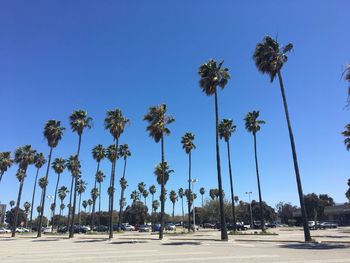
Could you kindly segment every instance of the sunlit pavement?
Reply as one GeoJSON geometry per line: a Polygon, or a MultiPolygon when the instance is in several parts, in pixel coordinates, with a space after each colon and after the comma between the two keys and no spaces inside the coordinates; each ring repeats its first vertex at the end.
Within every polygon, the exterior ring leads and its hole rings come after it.
{"type": "Polygon", "coordinates": [[[211,262],[215,261],[226,262],[307,262],[313,263],[322,262],[326,263],[345,262],[350,262],[350,228],[333,230],[312,231],[317,240],[323,239],[326,241],[319,243],[305,244],[297,241],[302,237],[301,229],[279,230],[269,230],[280,234],[276,236],[231,236],[228,242],[219,241],[220,231],[200,231],[195,234],[169,234],[161,241],[157,239],[157,235],[151,235],[147,233],[132,233],[116,234],[112,241],[108,241],[105,235],[76,235],[74,239],[68,239],[64,236],[45,236],[39,239],[33,238],[33,234],[21,235],[14,239],[4,235],[0,236],[0,263],[13,262],[127,262],[211,262]],[[332,242],[325,240],[334,240],[332,242]]]}

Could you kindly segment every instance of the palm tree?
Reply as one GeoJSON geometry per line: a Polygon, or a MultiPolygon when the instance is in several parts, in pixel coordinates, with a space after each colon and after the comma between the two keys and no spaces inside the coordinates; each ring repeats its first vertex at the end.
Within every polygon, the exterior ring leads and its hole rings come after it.
{"type": "Polygon", "coordinates": [[[145,189],[142,194],[142,195],[144,198],[144,203],[146,207],[147,205],[146,200],[149,194],[149,192],[145,189]]]}
{"type": "Polygon", "coordinates": [[[230,150],[230,140],[231,136],[236,130],[236,125],[233,124],[233,120],[231,119],[222,119],[219,124],[219,133],[220,139],[224,139],[227,145],[228,163],[229,170],[230,184],[231,195],[232,209],[233,229],[233,231],[236,231],[236,215],[235,211],[234,192],[233,181],[231,165],[230,150]]]}
{"type": "Polygon", "coordinates": [[[182,209],[182,222],[184,219],[184,209],[183,202],[184,192],[183,188],[179,188],[178,193],[179,198],[181,199],[182,209]]]}
{"type": "Polygon", "coordinates": [[[79,181],[78,179],[77,192],[79,196],[78,214],[78,220],[80,226],[81,223],[81,198],[82,194],[86,191],[87,184],[84,180],[80,179],[79,181]]]}
{"type": "Polygon", "coordinates": [[[244,120],[245,120],[245,126],[248,132],[252,133],[253,134],[254,142],[254,150],[255,162],[257,179],[259,198],[260,213],[261,221],[262,231],[265,232],[265,223],[263,213],[262,199],[260,183],[260,179],[258,165],[257,153],[256,134],[261,128],[260,125],[265,123],[266,122],[262,120],[258,120],[259,115],[259,111],[251,111],[253,112],[248,112],[244,120]]]}
{"type": "MultiPolygon", "coordinates": [[[[155,185],[151,185],[149,188],[149,192],[152,196],[152,201],[151,205],[153,205],[154,197],[155,192],[156,194],[156,189],[155,185]]],[[[151,209],[152,212],[151,217],[152,230],[153,232],[153,222],[154,224],[153,219],[153,206],[151,209]]]]}
{"type": "MultiPolygon", "coordinates": [[[[41,189],[41,199],[40,197],[41,201],[44,197],[45,199],[44,194],[44,187],[45,189],[48,184],[48,181],[45,176],[43,177],[42,177],[38,180],[38,184],[41,189]]],[[[40,216],[42,216],[44,212],[44,208],[42,211],[38,211],[39,218],[40,220],[40,216]]],[[[37,209],[42,209],[42,207],[40,206],[38,206],[37,209]]],[[[39,223],[38,221],[38,225],[39,227],[39,223]]],[[[42,228],[37,228],[40,229],[42,228]]]]}
{"type": "MultiPolygon", "coordinates": [[[[149,133],[150,137],[154,139],[156,143],[161,142],[161,168],[166,168],[164,157],[164,135],[170,135],[170,131],[167,126],[175,121],[173,117],[166,114],[167,108],[165,104],[160,104],[162,105],[150,107],[148,113],[144,116],[144,120],[148,122],[148,125],[146,129],[149,133]]],[[[161,216],[160,214],[161,227],[159,233],[159,239],[163,239],[164,221],[165,199],[165,181],[163,180],[165,177],[165,170],[162,170],[164,176],[160,176],[161,182],[160,181],[161,189],[161,216]]]]}
{"type": "Polygon", "coordinates": [[[127,182],[125,178],[127,161],[127,158],[131,156],[131,153],[129,149],[128,144],[122,144],[124,145],[120,145],[118,151],[118,156],[123,158],[124,160],[124,165],[122,178],[120,180],[121,192],[120,205],[118,223],[118,231],[120,230],[122,219],[122,212],[124,205],[124,193],[127,186],[127,182]]]}
{"type": "Polygon", "coordinates": [[[93,203],[92,199],[88,199],[87,201],[89,208],[89,213],[91,213],[91,207],[93,203]]]}
{"type": "Polygon", "coordinates": [[[158,208],[159,208],[159,204],[158,200],[154,200],[152,203],[152,207],[154,211],[155,214],[158,208]]]}
{"type": "Polygon", "coordinates": [[[6,172],[8,168],[10,168],[13,162],[13,160],[11,158],[11,152],[0,152],[0,184],[4,173],[6,172]]]}
{"type": "Polygon", "coordinates": [[[84,209],[85,214],[86,213],[86,209],[88,205],[88,201],[87,200],[83,200],[82,205],[84,209]]]}
{"type": "Polygon", "coordinates": [[[294,46],[290,43],[282,47],[281,48],[278,42],[269,36],[266,36],[261,43],[258,43],[253,54],[253,58],[258,69],[262,74],[266,74],[270,76],[270,80],[272,83],[277,74],[279,80],[280,88],[283,101],[285,114],[288,128],[292,152],[295,172],[297,184],[302,216],[304,231],[304,237],[307,242],[311,241],[311,237],[308,225],[307,216],[302,187],[301,178],[299,171],[299,169],[293,133],[290,120],[286,97],[282,77],[281,70],[283,66],[288,60],[287,53],[291,51],[294,46]]]}
{"type": "Polygon", "coordinates": [[[138,185],[138,190],[140,194],[141,196],[145,190],[146,186],[147,185],[143,182],[140,182],[138,185]]]}
{"type": "Polygon", "coordinates": [[[202,197],[201,196],[202,200],[202,209],[203,207],[203,203],[204,205],[203,199],[205,192],[205,188],[203,187],[200,188],[200,193],[202,197]]]}
{"type": "Polygon", "coordinates": [[[174,214],[175,204],[178,199],[177,194],[173,189],[170,193],[169,197],[172,203],[173,207],[172,215],[173,221],[174,223],[174,214]]]}
{"type": "Polygon", "coordinates": [[[134,190],[130,195],[130,199],[133,200],[133,204],[134,203],[139,200],[139,194],[137,190],[134,190]]]}
{"type": "Polygon", "coordinates": [[[14,159],[15,163],[17,163],[19,168],[16,174],[17,179],[20,183],[18,195],[16,205],[16,207],[14,219],[14,224],[12,230],[12,237],[15,237],[18,217],[18,212],[20,204],[22,192],[23,188],[24,180],[25,179],[28,166],[34,163],[35,156],[36,152],[34,149],[32,149],[31,145],[25,145],[25,146],[17,148],[15,152],[15,156],[14,159]]]}
{"type": "Polygon", "coordinates": [[[57,195],[58,191],[58,187],[60,179],[60,176],[63,172],[66,167],[66,163],[65,159],[61,158],[55,158],[52,164],[52,168],[58,176],[57,175],[57,180],[55,190],[54,200],[53,204],[52,215],[52,231],[53,233],[54,224],[55,212],[57,195]]]}
{"type": "MultiPolygon", "coordinates": [[[[195,135],[189,132],[186,132],[182,138],[181,142],[182,144],[183,150],[184,148],[187,155],[188,153],[189,159],[189,171],[188,188],[191,193],[191,184],[192,180],[191,175],[191,156],[192,150],[196,148],[196,147],[193,142],[195,138],[195,135]]],[[[188,202],[188,231],[190,232],[191,227],[190,224],[190,214],[191,208],[189,200],[188,202]]]]}
{"type": "Polygon", "coordinates": [[[15,201],[13,200],[12,199],[9,203],[9,204],[11,208],[12,209],[15,204],[15,201]]]}
{"type": "Polygon", "coordinates": [[[223,62],[225,61],[220,62],[218,66],[216,60],[209,60],[208,62],[200,66],[199,71],[200,79],[199,84],[203,92],[208,96],[214,95],[215,103],[215,109],[216,145],[217,176],[218,180],[220,207],[221,238],[221,240],[228,240],[224,211],[224,206],[222,192],[221,165],[220,167],[219,137],[218,126],[219,119],[218,108],[218,100],[217,89],[218,85],[221,89],[224,89],[230,78],[230,76],[228,68],[222,68],[223,62]]]}
{"type": "Polygon", "coordinates": [[[81,166],[80,161],[79,161],[77,156],[75,155],[71,155],[66,161],[66,166],[69,171],[70,171],[71,175],[72,179],[71,177],[70,195],[68,207],[68,214],[67,223],[70,229],[71,226],[70,217],[72,213],[73,206],[72,205],[73,192],[76,192],[77,188],[78,189],[77,185],[75,185],[75,180],[76,178],[77,183],[80,178],[81,174],[81,166]],[[75,187],[75,189],[73,189],[73,187],[74,185],[75,187]]]}
{"type": "MultiPolygon", "coordinates": [[[[350,64],[348,64],[347,66],[346,64],[346,69],[344,71],[342,75],[344,78],[344,80],[349,82],[350,84],[350,64]]],[[[347,108],[350,104],[350,85],[348,88],[348,92],[347,105],[346,104],[347,108]]]]}
{"type": "Polygon", "coordinates": [[[63,202],[66,197],[68,192],[69,192],[67,187],[65,186],[61,186],[58,190],[58,194],[60,201],[61,199],[61,204],[60,206],[61,210],[61,214],[59,215],[62,215],[62,212],[65,206],[64,206],[63,202]],[[63,205],[63,209],[62,207],[63,205]]]}
{"type": "Polygon", "coordinates": [[[350,149],[350,124],[347,124],[345,127],[345,131],[342,132],[342,135],[345,137],[344,142],[345,145],[347,150],[349,151],[350,149]]]}
{"type": "Polygon", "coordinates": [[[109,239],[113,239],[113,209],[114,205],[115,177],[117,154],[119,139],[123,133],[126,125],[130,123],[129,119],[123,116],[121,109],[111,110],[107,111],[107,115],[104,121],[105,127],[110,133],[113,137],[114,145],[116,156],[111,160],[112,164],[111,175],[110,185],[108,190],[109,196],[109,239]]]}
{"type": "MultiPolygon", "coordinates": [[[[37,169],[35,178],[34,182],[32,198],[32,207],[34,207],[34,202],[36,190],[37,180],[40,168],[46,163],[46,160],[43,154],[44,153],[37,153],[35,156],[34,162],[35,166],[37,169]]],[[[30,218],[30,225],[32,231],[32,221],[33,209],[31,209],[30,218]]]]}
{"type": "MultiPolygon", "coordinates": [[[[51,163],[52,152],[54,148],[56,148],[59,142],[62,138],[65,128],[61,126],[61,122],[56,120],[48,120],[44,126],[44,130],[43,134],[47,142],[50,149],[46,171],[46,176],[45,174],[46,181],[48,181],[49,171],[51,163]]],[[[38,229],[42,229],[43,211],[45,206],[46,186],[45,186],[43,190],[43,193],[41,201],[40,206],[42,210],[40,213],[38,228],[38,229]]],[[[37,236],[37,237],[41,237],[41,231],[38,231],[37,236]]]]}
{"type": "Polygon", "coordinates": [[[63,214],[63,210],[65,209],[65,205],[66,204],[62,203],[60,205],[60,216],[64,215],[63,214]]]}
{"type": "MultiPolygon", "coordinates": [[[[106,151],[104,147],[100,144],[97,144],[92,150],[92,155],[94,160],[96,160],[97,164],[97,168],[95,176],[94,188],[97,188],[97,174],[99,171],[100,163],[105,157],[106,151]]],[[[93,226],[94,219],[94,215],[95,211],[96,200],[92,200],[94,201],[92,208],[91,222],[91,226],[93,226]]]]}
{"type": "MultiPolygon", "coordinates": [[[[92,188],[92,189],[90,193],[92,202],[93,202],[92,207],[94,207],[94,203],[96,203],[96,199],[98,198],[99,194],[98,188],[96,187],[92,188]]],[[[95,223],[95,222],[93,219],[91,222],[91,229],[93,229],[93,227],[95,223]]],[[[93,215],[90,216],[93,218],[93,215]]],[[[92,213],[94,212],[93,210],[92,213]]]]}
{"type": "Polygon", "coordinates": [[[209,194],[212,200],[216,200],[215,199],[218,195],[219,192],[218,189],[210,189],[209,194]]]}
{"type": "Polygon", "coordinates": [[[24,204],[24,208],[26,216],[26,229],[28,226],[28,214],[31,207],[31,205],[27,200],[24,204]]]}
{"type": "Polygon", "coordinates": [[[102,171],[98,171],[96,174],[96,180],[99,185],[99,194],[100,192],[99,197],[99,221],[100,223],[101,209],[101,185],[104,180],[105,176],[103,172],[102,171]]]}
{"type": "MultiPolygon", "coordinates": [[[[90,129],[92,125],[92,118],[87,116],[87,112],[83,110],[75,110],[69,117],[71,129],[72,131],[77,133],[78,135],[78,145],[76,157],[78,161],[79,157],[81,142],[83,132],[86,128],[90,129]]],[[[74,177],[74,193],[72,211],[70,226],[69,231],[69,238],[75,237],[74,236],[74,224],[76,204],[77,190],[78,178],[74,177]]]]}

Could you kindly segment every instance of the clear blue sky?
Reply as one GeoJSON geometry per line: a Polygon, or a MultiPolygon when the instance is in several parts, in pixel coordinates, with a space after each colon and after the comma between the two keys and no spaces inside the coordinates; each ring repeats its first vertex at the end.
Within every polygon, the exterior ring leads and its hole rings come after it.
{"type": "MultiPolygon", "coordinates": [[[[259,109],[266,123],[258,134],[258,149],[263,199],[273,206],[280,200],[299,204],[289,140],[278,82],[270,84],[268,77],[260,74],[253,63],[252,54],[256,44],[267,34],[277,36],[281,43],[293,42],[295,48],[283,72],[299,160],[304,192],[328,193],[338,202],[345,202],[346,181],[349,177],[349,153],[345,149],[340,133],[349,121],[349,111],[343,109],[346,99],[346,83],[340,79],[343,66],[350,61],[350,52],[348,26],[350,3],[346,1],[247,1],[243,4],[233,1],[85,1],[0,1],[0,86],[1,108],[0,151],[13,151],[16,147],[28,144],[47,155],[49,150],[42,134],[44,123],[49,119],[61,120],[67,129],[62,140],[53,153],[54,157],[67,157],[76,152],[78,137],[69,130],[68,116],[74,109],[85,109],[94,120],[94,128],[83,134],[81,154],[83,177],[89,184],[84,199],[88,198],[93,182],[96,165],[91,156],[92,147],[100,143],[106,146],[112,143],[112,137],[104,129],[103,122],[107,109],[120,108],[131,121],[121,138],[121,143],[128,143],[132,152],[126,175],[129,184],[127,195],[136,188],[138,182],[143,181],[149,186],[156,183],[153,168],[160,160],[160,147],[145,133],[146,124],[142,119],[149,106],[166,103],[169,111],[177,120],[170,127],[172,133],[165,141],[166,158],[175,172],[170,179],[166,189],[186,188],[187,172],[187,157],[180,145],[181,136],[187,131],[195,132],[197,149],[193,153],[193,176],[199,180],[196,188],[203,186],[207,189],[217,187],[214,128],[214,99],[203,94],[198,85],[197,67],[211,58],[225,59],[225,64],[230,70],[232,77],[225,90],[219,92],[219,113],[221,118],[232,118],[237,126],[237,133],[233,135],[231,145],[235,190],[240,199],[247,200],[246,191],[253,191],[253,198],[258,198],[253,153],[253,138],[245,131],[243,119],[247,111],[259,109]]],[[[17,197],[19,183],[14,176],[18,166],[14,165],[5,175],[0,186],[0,200],[4,204],[17,197]]],[[[21,203],[30,201],[35,172],[34,167],[29,167],[21,203]]],[[[221,143],[223,181],[225,191],[229,197],[229,182],[225,144],[221,143]]],[[[107,208],[106,189],[110,174],[110,162],[104,161],[101,168],[107,176],[103,189],[103,208],[107,208]]],[[[49,179],[48,194],[53,194],[56,175],[51,171],[49,179]]],[[[70,173],[64,172],[60,185],[69,185],[70,173]]],[[[122,162],[117,162],[117,177],[121,176],[122,162]]],[[[170,212],[171,206],[168,200],[166,209],[170,212]]],[[[121,191],[117,188],[118,199],[121,191]]]]}

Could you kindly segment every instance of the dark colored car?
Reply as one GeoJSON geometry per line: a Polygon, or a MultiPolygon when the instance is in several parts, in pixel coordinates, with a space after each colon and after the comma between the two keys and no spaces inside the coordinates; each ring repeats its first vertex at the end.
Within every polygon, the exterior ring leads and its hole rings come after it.
{"type": "Polygon", "coordinates": [[[203,226],[203,228],[213,228],[211,229],[215,228],[215,224],[207,222],[208,223],[204,223],[203,226]]]}
{"type": "Polygon", "coordinates": [[[68,229],[66,226],[60,226],[62,227],[58,227],[57,232],[60,233],[66,233],[68,229]]]}
{"type": "Polygon", "coordinates": [[[98,226],[97,226],[94,230],[98,232],[107,232],[109,228],[107,228],[109,227],[104,225],[100,225],[98,226]]]}
{"type": "Polygon", "coordinates": [[[155,232],[159,232],[161,227],[161,225],[159,224],[153,224],[153,225],[152,229],[153,227],[152,231],[155,232]]]}
{"type": "Polygon", "coordinates": [[[338,224],[330,222],[321,222],[318,226],[318,228],[322,229],[333,228],[337,228],[338,226],[338,224]]]}

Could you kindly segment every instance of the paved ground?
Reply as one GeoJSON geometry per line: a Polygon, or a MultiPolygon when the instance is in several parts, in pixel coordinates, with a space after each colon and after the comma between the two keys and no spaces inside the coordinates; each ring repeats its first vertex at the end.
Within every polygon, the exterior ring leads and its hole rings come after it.
{"type": "Polygon", "coordinates": [[[274,230],[282,234],[275,236],[266,236],[266,240],[252,236],[230,236],[230,241],[226,242],[217,241],[219,237],[219,231],[201,231],[193,235],[167,235],[163,241],[157,240],[157,236],[146,233],[129,233],[118,235],[110,243],[104,235],[78,235],[73,239],[67,239],[62,236],[46,236],[38,240],[29,235],[23,235],[13,239],[6,236],[0,236],[0,263],[17,262],[125,262],[212,262],[217,260],[221,262],[257,262],[262,263],[266,262],[311,263],[333,263],[350,262],[350,234],[347,229],[339,229],[335,231],[311,232],[315,235],[324,236],[319,238],[331,239],[336,242],[325,241],[327,243],[315,244],[304,244],[297,241],[303,233],[296,229],[288,231],[274,230]],[[329,236],[339,236],[336,238],[329,238],[329,236]]]}

